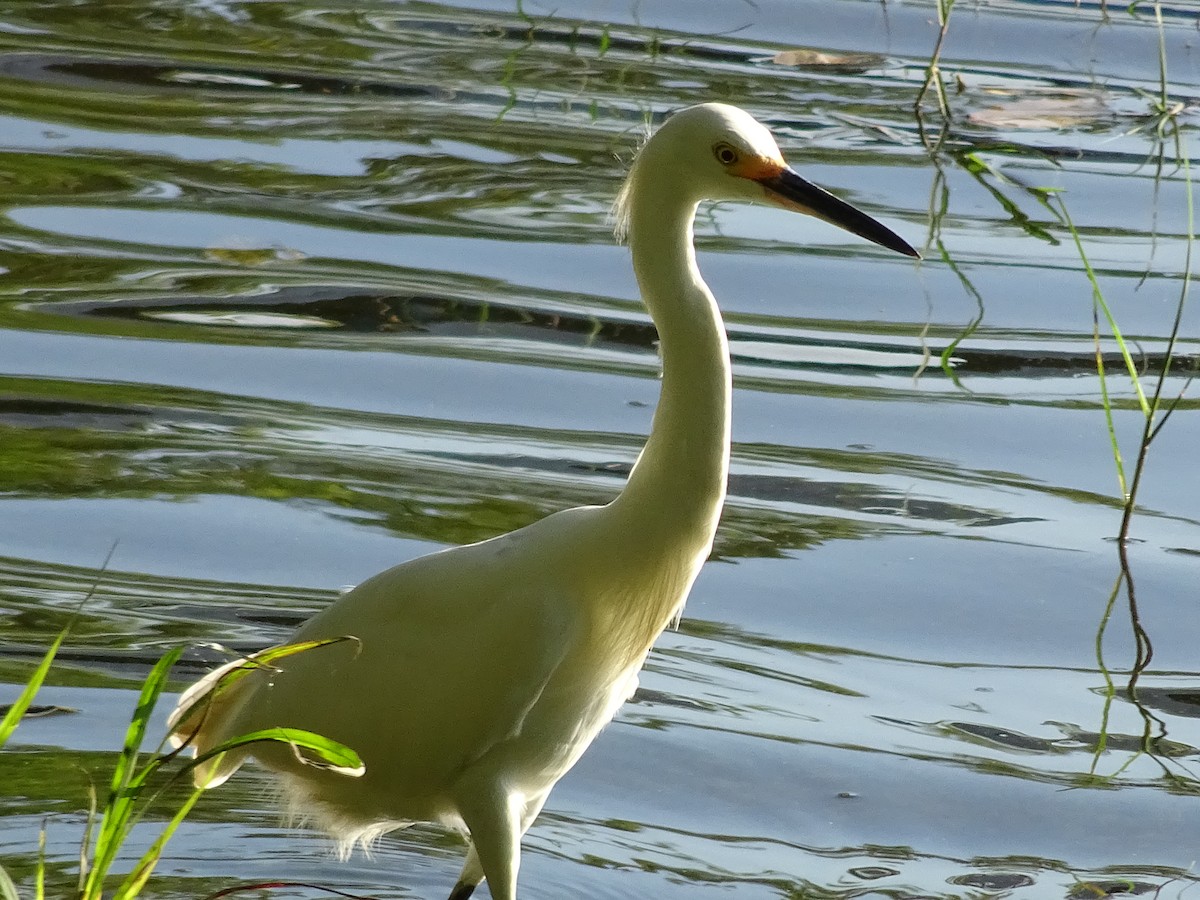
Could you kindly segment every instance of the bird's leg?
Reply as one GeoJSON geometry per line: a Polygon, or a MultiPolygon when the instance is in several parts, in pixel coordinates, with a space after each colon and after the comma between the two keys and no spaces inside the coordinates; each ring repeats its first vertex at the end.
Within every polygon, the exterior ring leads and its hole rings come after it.
{"type": "Polygon", "coordinates": [[[528,830],[539,814],[549,796],[548,790],[540,794],[529,797],[526,801],[520,819],[520,835],[523,836],[528,830]]]}
{"type": "Polygon", "coordinates": [[[463,900],[470,895],[475,885],[463,881],[462,877],[475,878],[479,869],[487,880],[493,900],[516,900],[516,881],[519,864],[521,821],[525,807],[524,798],[512,795],[506,790],[493,782],[472,778],[469,784],[460,781],[455,790],[459,815],[471,833],[472,843],[464,869],[451,900],[463,900]]]}
{"type": "Polygon", "coordinates": [[[469,844],[468,853],[462,870],[448,900],[467,900],[472,894],[484,875],[473,840],[469,844]]]}
{"type": "MultiPolygon", "coordinates": [[[[462,870],[448,900],[468,900],[484,876],[484,874],[473,839],[469,846],[467,857],[462,870]]],[[[548,796],[548,791],[527,799],[519,816],[519,836],[525,833],[539,814],[548,796]]]]}

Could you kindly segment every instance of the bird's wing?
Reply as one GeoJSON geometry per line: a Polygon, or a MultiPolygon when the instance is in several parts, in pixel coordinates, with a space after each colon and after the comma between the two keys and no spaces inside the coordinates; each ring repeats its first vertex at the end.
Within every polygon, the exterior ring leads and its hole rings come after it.
{"type": "MultiPolygon", "coordinates": [[[[579,623],[573,600],[533,581],[527,584],[510,564],[488,564],[495,547],[481,552],[475,546],[452,550],[395,567],[367,581],[308,622],[293,639],[301,642],[348,635],[354,640],[281,659],[273,673],[256,673],[235,684],[208,712],[207,743],[272,726],[302,728],[341,742],[359,752],[376,787],[399,794],[445,787],[467,766],[519,732],[574,641],[579,623]]],[[[255,754],[266,760],[267,748],[256,748],[255,754]]]]}

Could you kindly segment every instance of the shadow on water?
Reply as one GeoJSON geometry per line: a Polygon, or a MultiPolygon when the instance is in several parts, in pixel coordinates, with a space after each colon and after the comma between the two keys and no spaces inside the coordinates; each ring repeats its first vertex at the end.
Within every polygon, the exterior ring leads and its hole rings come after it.
{"type": "MultiPolygon", "coordinates": [[[[70,614],[115,537],[121,545],[39,702],[69,710],[28,720],[0,759],[0,863],[28,884],[39,827],[48,815],[50,885],[71,886],[89,779],[104,780],[141,678],[166,647],[188,643],[187,678],[224,657],[214,642],[244,653],[278,640],[348,585],[404,558],[521,526],[561,507],[610,499],[639,451],[657,394],[656,338],[606,214],[644,125],[676,107],[713,98],[741,104],[772,125],[795,166],[913,238],[927,229],[927,260],[918,272],[829,229],[755,208],[715,207],[696,224],[702,265],[727,314],[737,384],[730,497],[716,546],[678,631],[663,636],[634,699],[560,787],[526,843],[522,896],[951,897],[1186,896],[1193,887],[1198,622],[1194,391],[1186,391],[1146,461],[1130,543],[1116,544],[1122,515],[1096,362],[1104,366],[1115,439],[1132,459],[1144,420],[1119,347],[1094,322],[1092,291],[1059,202],[1063,200],[1144,383],[1165,372],[1164,398],[1183,392],[1197,365],[1196,313],[1187,306],[1173,347],[1169,325],[1189,264],[1186,159],[1200,106],[1194,9],[1162,3],[1162,48],[1152,6],[1013,2],[954,6],[939,61],[948,117],[911,112],[937,36],[935,3],[652,4],[552,11],[503,3],[135,2],[0,0],[0,680],[15,687],[70,614]],[[1170,110],[1176,141],[1158,139],[1155,109],[1170,110]]],[[[418,827],[343,865],[314,836],[282,827],[254,772],[207,796],[172,843],[149,896],[204,896],[233,882],[286,878],[382,897],[438,897],[462,853],[456,837],[418,827]]]]}

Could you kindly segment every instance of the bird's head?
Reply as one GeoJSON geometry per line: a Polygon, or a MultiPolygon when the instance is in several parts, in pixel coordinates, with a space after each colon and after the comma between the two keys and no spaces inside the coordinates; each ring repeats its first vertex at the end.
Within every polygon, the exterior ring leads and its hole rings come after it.
{"type": "Polygon", "coordinates": [[[919,259],[919,253],[890,229],[846,202],[801,177],[787,165],[771,132],[744,110],[727,104],[707,103],[683,109],[668,119],[641,148],[617,203],[618,218],[628,209],[632,193],[647,181],[655,181],[691,202],[706,200],[765,201],[781,207],[814,216],[895,251],[919,259]]]}

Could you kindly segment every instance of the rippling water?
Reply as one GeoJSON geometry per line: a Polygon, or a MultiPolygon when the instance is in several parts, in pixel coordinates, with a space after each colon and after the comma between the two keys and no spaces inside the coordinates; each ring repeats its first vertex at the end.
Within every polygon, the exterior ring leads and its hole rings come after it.
{"type": "MultiPolygon", "coordinates": [[[[636,696],[557,790],[524,844],[523,897],[1091,897],[1123,892],[1195,893],[1200,619],[1196,388],[1188,391],[1151,450],[1130,552],[1139,615],[1154,648],[1133,702],[1124,688],[1137,659],[1125,592],[1104,617],[1118,569],[1119,492],[1096,373],[1092,292],[1059,205],[1065,201],[1105,295],[1148,377],[1160,370],[1186,264],[1187,177],[1200,104],[1200,37],[1193,3],[1163,4],[1163,48],[1181,143],[1158,139],[1146,113],[1159,89],[1159,38],[1152,7],[1001,0],[956,7],[942,61],[954,116],[936,152],[939,118],[911,112],[938,27],[933,3],[865,0],[515,4],[304,0],[0,0],[0,672],[8,699],[119,544],[41,700],[74,711],[26,721],[0,759],[0,862],[28,879],[43,821],[55,890],[69,889],[90,778],[105,781],[142,677],[166,647],[218,642],[244,651],[277,640],[347,585],[418,553],[491,536],[565,506],[611,498],[645,438],[657,392],[655,336],[606,213],[648,118],[710,98],[741,104],[771,124],[791,162],[927,249],[920,267],[817,222],[758,207],[715,206],[697,224],[702,266],[727,314],[736,375],[732,491],[715,550],[677,631],[661,638],[636,696]]],[[[281,827],[260,773],[248,772],[206,798],[170,847],[149,897],[197,897],[240,880],[309,880],[379,897],[443,897],[458,870],[462,841],[424,826],[385,840],[374,859],[337,863],[319,836],[281,827]]],[[[1142,420],[1111,340],[1102,344],[1126,467],[1132,467],[1142,420]]],[[[1199,353],[1196,312],[1187,307],[1168,397],[1180,393],[1199,353]]],[[[181,685],[218,657],[199,648],[179,673],[181,685]]]]}

